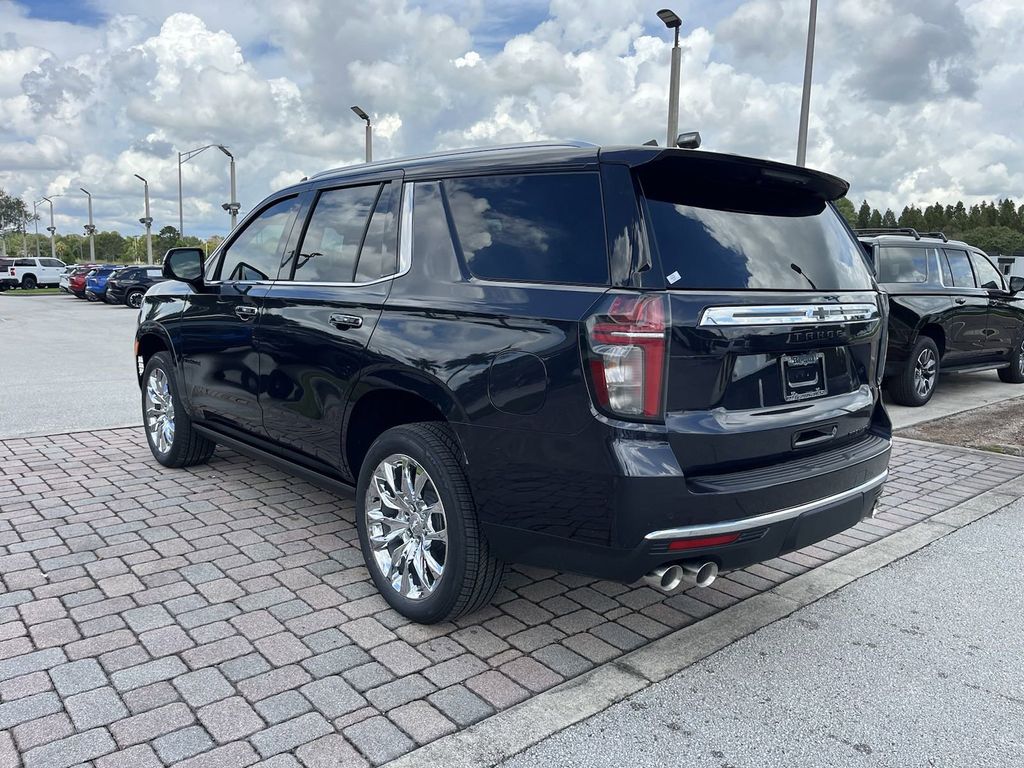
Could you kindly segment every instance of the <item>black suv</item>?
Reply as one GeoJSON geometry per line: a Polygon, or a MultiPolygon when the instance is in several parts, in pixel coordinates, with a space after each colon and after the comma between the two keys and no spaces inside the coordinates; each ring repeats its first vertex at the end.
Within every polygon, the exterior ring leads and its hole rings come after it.
{"type": "Polygon", "coordinates": [[[689,150],[570,144],[492,148],[356,166],[320,174],[263,200],[204,263],[199,249],[174,249],[164,258],[165,282],[149,290],[140,313],[136,352],[147,436],[156,460],[173,468],[204,462],[219,442],[334,487],[356,489],[356,524],[369,573],[391,606],[424,623],[455,617],[490,600],[509,561],[571,570],[628,583],[643,577],[661,590],[711,583],[719,569],[739,568],[818,541],[871,515],[887,473],[891,427],[879,397],[884,306],[854,236],[832,205],[848,184],[823,173],[761,160],[689,150]]]}
{"type": "Polygon", "coordinates": [[[950,240],[941,233],[919,233],[912,228],[857,230],[870,255],[880,288],[888,295],[890,312],[885,377],[890,397],[897,403],[910,406],[923,406],[932,397],[940,370],[962,372],[996,369],[1002,382],[1024,384],[1024,304],[1018,294],[1024,287],[1024,278],[1010,277],[1008,286],[1003,276],[982,251],[961,241],[950,240]]]}
{"type": "Polygon", "coordinates": [[[161,267],[139,265],[122,268],[111,275],[107,282],[105,297],[107,302],[115,304],[124,304],[132,308],[138,309],[142,304],[143,298],[147,290],[153,285],[164,280],[161,267]]]}

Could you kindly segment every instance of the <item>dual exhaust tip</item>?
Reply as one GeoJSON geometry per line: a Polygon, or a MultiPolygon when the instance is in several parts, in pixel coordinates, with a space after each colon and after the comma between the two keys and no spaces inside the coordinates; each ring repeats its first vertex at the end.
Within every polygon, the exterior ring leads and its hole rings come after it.
{"type": "Polygon", "coordinates": [[[684,583],[689,586],[708,587],[714,582],[718,574],[718,565],[713,561],[699,561],[695,560],[658,567],[643,577],[644,581],[649,585],[665,593],[672,593],[681,587],[684,583]]]}

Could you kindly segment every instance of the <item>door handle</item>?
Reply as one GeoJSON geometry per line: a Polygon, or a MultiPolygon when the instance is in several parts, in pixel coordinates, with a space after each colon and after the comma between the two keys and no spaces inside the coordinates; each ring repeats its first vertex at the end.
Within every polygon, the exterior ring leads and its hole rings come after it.
{"type": "Polygon", "coordinates": [[[338,313],[330,314],[329,323],[336,328],[341,329],[361,328],[363,322],[362,318],[358,316],[338,313]]]}
{"type": "Polygon", "coordinates": [[[954,299],[955,303],[962,305],[966,303],[967,299],[962,297],[958,297],[954,299]]]}
{"type": "Polygon", "coordinates": [[[235,307],[234,312],[241,320],[248,320],[252,319],[256,316],[258,311],[256,307],[245,305],[240,305],[235,307]]]}

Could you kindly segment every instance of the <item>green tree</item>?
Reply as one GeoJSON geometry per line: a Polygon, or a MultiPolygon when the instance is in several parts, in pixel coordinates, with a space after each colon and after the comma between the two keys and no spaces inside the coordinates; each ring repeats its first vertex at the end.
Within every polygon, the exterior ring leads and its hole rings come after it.
{"type": "Polygon", "coordinates": [[[973,229],[963,234],[963,239],[968,243],[982,249],[991,255],[1009,255],[1020,249],[1024,249],[1024,234],[1004,226],[992,226],[973,229]]]}
{"type": "Polygon", "coordinates": [[[871,209],[870,215],[868,221],[868,228],[880,228],[882,225],[882,217],[880,212],[876,209],[871,209]]]}
{"type": "Polygon", "coordinates": [[[870,218],[872,209],[866,200],[863,200],[857,214],[856,227],[862,229],[868,228],[870,225],[870,218]]]}
{"type": "Polygon", "coordinates": [[[33,216],[29,213],[27,205],[22,199],[8,194],[4,189],[0,187],[0,232],[8,230],[22,231],[27,221],[33,220],[33,216]]]}
{"type": "Polygon", "coordinates": [[[882,227],[898,227],[897,221],[895,215],[891,209],[887,209],[882,217],[882,227]]]}
{"type": "Polygon", "coordinates": [[[848,223],[850,227],[857,227],[857,217],[855,208],[852,202],[847,197],[842,197],[835,202],[836,208],[848,223]]]}
{"type": "Polygon", "coordinates": [[[954,207],[949,220],[949,225],[952,231],[958,232],[962,232],[968,228],[968,216],[967,211],[962,201],[958,201],[954,207]]]}
{"type": "Polygon", "coordinates": [[[1012,199],[1004,199],[999,201],[997,216],[999,226],[1005,227],[1019,231],[1021,230],[1021,222],[1012,199]]]}
{"type": "Polygon", "coordinates": [[[903,208],[897,224],[902,227],[908,227],[916,229],[923,229],[924,225],[924,218],[920,209],[912,204],[903,208]]]}

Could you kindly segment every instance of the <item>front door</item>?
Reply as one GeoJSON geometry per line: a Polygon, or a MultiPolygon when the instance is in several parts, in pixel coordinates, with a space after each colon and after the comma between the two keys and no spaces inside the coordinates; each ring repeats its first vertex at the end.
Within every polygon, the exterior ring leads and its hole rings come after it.
{"type": "Polygon", "coordinates": [[[260,395],[268,437],[331,469],[343,468],[342,423],[353,384],[366,363],[366,347],[380,316],[398,265],[398,214],[402,190],[399,179],[382,179],[354,186],[318,189],[305,229],[296,228],[279,279],[267,295],[258,334],[264,388],[260,395]]]}
{"type": "Polygon", "coordinates": [[[1022,315],[1020,302],[1006,291],[1002,276],[997,269],[982,253],[971,251],[970,256],[979,287],[987,291],[989,304],[988,311],[987,347],[990,357],[1001,360],[1007,357],[1021,341],[1022,315]]]}
{"type": "Polygon", "coordinates": [[[261,376],[254,332],[258,325],[265,298],[277,276],[284,244],[289,237],[298,207],[298,197],[293,196],[269,203],[236,230],[236,234],[215,254],[207,272],[208,279],[202,291],[190,296],[182,315],[181,350],[187,395],[195,416],[210,423],[259,435],[265,434],[258,396],[261,376]]]}
{"type": "Polygon", "coordinates": [[[959,248],[942,248],[944,281],[949,287],[949,293],[953,303],[944,325],[946,340],[946,352],[943,362],[953,365],[966,365],[983,362],[988,352],[988,292],[978,287],[967,251],[959,248]]]}

